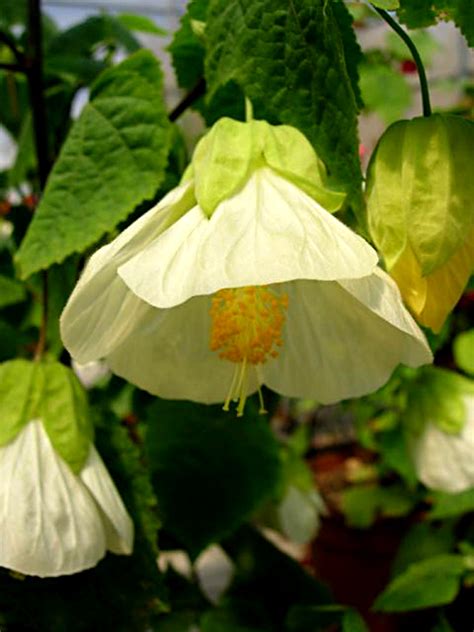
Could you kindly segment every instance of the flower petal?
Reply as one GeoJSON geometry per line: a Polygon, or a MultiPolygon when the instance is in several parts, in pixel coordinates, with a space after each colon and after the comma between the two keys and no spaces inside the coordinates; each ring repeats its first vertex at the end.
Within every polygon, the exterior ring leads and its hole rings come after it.
{"type": "Polygon", "coordinates": [[[133,549],[133,523],[111,478],[102,460],[95,447],[91,445],[89,456],[87,461],[80,473],[79,476],[94,498],[101,512],[106,529],[107,549],[117,554],[131,554],[133,549]]]}
{"type": "MultiPolygon", "coordinates": [[[[209,312],[211,301],[209,297],[196,297],[177,307],[167,310],[152,309],[138,330],[134,331],[125,341],[105,359],[112,371],[151,393],[164,398],[177,399],[188,399],[206,404],[222,402],[226,399],[229,390],[236,365],[218,358],[218,354],[209,349],[211,325],[211,321],[209,312]]],[[[255,372],[249,374],[248,394],[257,390],[258,382],[255,372]]]]}
{"type": "Polygon", "coordinates": [[[423,432],[414,445],[413,456],[418,478],[429,488],[450,493],[458,493],[474,487],[474,397],[466,397],[467,421],[459,435],[448,434],[439,429],[434,423],[428,423],[423,432]]]}
{"type": "Polygon", "coordinates": [[[423,335],[403,306],[396,285],[383,273],[377,273],[363,279],[343,282],[298,281],[281,286],[289,297],[287,323],[284,334],[284,342],[277,360],[264,365],[263,370],[264,383],[282,395],[317,399],[321,403],[328,404],[347,398],[360,396],[375,390],[386,382],[399,363],[415,366],[431,361],[431,354],[423,335]]]}
{"type": "Polygon", "coordinates": [[[50,577],[75,573],[94,566],[106,553],[105,535],[100,515],[94,502],[81,482],[55,452],[40,421],[36,420],[30,422],[13,441],[0,449],[0,565],[24,574],[50,577]]]}
{"type": "Polygon", "coordinates": [[[89,260],[79,281],[69,299],[60,319],[61,333],[64,344],[74,358],[81,363],[86,363],[103,357],[136,327],[149,307],[134,295],[116,274],[118,266],[137,253],[193,204],[192,183],[188,182],[174,189],[158,204],[123,231],[114,241],[97,251],[89,260]]]}
{"type": "Polygon", "coordinates": [[[377,262],[377,254],[368,244],[297,187],[266,167],[255,171],[241,190],[232,197],[222,201],[209,220],[199,207],[195,207],[145,248],[118,269],[119,275],[135,294],[152,305],[163,308],[178,305],[193,296],[211,294],[223,288],[251,285],[262,285],[296,279],[316,279],[327,280],[362,277],[372,272],[377,262]]]}

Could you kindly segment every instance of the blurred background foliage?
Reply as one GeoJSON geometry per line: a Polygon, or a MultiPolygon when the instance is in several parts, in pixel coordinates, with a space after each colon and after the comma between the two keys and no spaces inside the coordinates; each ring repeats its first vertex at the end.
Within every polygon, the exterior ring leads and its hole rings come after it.
{"type": "MultiPolygon", "coordinates": [[[[158,400],[96,367],[75,367],[88,391],[97,431],[97,445],[136,523],[136,549],[130,559],[110,555],[95,568],[71,577],[41,580],[0,569],[0,627],[2,631],[155,630],[159,632],[299,632],[421,629],[442,632],[465,629],[474,579],[474,489],[453,494],[430,491],[418,481],[412,458],[411,430],[442,411],[442,423],[461,424],[456,389],[423,371],[398,370],[386,386],[371,396],[325,408],[312,401],[289,401],[265,391],[269,416],[259,417],[256,403],[250,402],[241,421],[215,407],[158,400]]],[[[415,68],[406,48],[365,2],[294,2],[315,34],[312,40],[303,39],[291,19],[277,32],[287,2],[255,2],[269,13],[261,31],[276,33],[262,62],[257,32],[250,49],[245,24],[230,25],[239,16],[218,0],[190,0],[188,7],[175,5],[180,24],[161,24],[157,12],[97,11],[64,28],[56,23],[53,3],[45,3],[42,16],[43,88],[47,119],[46,137],[48,170],[54,164],[38,214],[41,184],[35,145],[35,126],[27,78],[17,67],[30,59],[27,1],[2,0],[0,11],[0,121],[3,147],[0,177],[0,360],[33,356],[41,320],[41,270],[49,270],[47,354],[69,364],[59,336],[58,317],[87,257],[177,184],[198,136],[221,115],[244,119],[244,93],[253,100],[256,117],[292,124],[305,133],[328,165],[332,179],[347,188],[351,202],[341,217],[354,227],[363,208],[362,175],[376,139],[391,121],[420,112],[415,68]],[[99,112],[116,134],[140,115],[154,132],[140,139],[140,163],[118,152],[112,136],[100,126],[99,112]],[[292,86],[284,86],[279,64],[281,42],[294,49],[292,86]],[[81,157],[81,138],[90,139],[88,164],[81,157]],[[50,235],[43,217],[57,225],[61,240],[50,235]],[[117,98],[128,98],[126,117],[116,110],[117,98]],[[305,114],[310,100],[317,116],[305,114]]],[[[436,109],[473,117],[472,62],[466,43],[473,44],[474,18],[469,0],[426,2],[403,0],[397,16],[408,27],[428,69],[436,109]]],[[[474,286],[472,282],[438,337],[428,334],[437,366],[472,380],[474,373],[474,286]]],[[[396,8],[398,2],[376,2],[381,8],[396,8]]]]}

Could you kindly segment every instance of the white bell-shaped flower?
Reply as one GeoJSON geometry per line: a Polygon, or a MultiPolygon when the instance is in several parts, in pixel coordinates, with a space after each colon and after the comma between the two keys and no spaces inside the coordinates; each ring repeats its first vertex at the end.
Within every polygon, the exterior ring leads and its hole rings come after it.
{"type": "MultiPolygon", "coordinates": [[[[415,367],[432,360],[425,338],[404,307],[395,284],[377,265],[377,253],[363,240],[321,206],[307,181],[287,173],[289,160],[279,166],[275,142],[266,159],[265,141],[255,163],[243,169],[238,185],[234,182],[231,159],[214,184],[210,161],[196,164],[188,179],[110,243],[92,256],[61,317],[62,338],[71,355],[82,364],[103,357],[112,371],[144,389],[161,397],[211,403],[239,400],[238,413],[242,414],[246,396],[264,384],[285,396],[312,398],[326,404],[371,392],[386,382],[399,362],[415,367]]],[[[205,154],[211,160],[217,150],[205,154]]],[[[310,157],[312,148],[303,146],[310,157]]]]}
{"type": "Polygon", "coordinates": [[[428,422],[420,436],[416,438],[413,448],[414,463],[418,478],[428,487],[435,490],[453,493],[458,493],[474,487],[474,396],[468,395],[464,396],[465,411],[465,419],[462,429],[457,433],[446,433],[434,423],[428,422]]]}
{"type": "Polygon", "coordinates": [[[75,573],[95,566],[108,550],[118,554],[131,554],[133,544],[133,524],[111,479],[92,442],[85,463],[77,476],[55,450],[40,420],[34,419],[25,425],[11,441],[0,447],[0,566],[25,574],[43,577],[52,577],[75,573]]]}

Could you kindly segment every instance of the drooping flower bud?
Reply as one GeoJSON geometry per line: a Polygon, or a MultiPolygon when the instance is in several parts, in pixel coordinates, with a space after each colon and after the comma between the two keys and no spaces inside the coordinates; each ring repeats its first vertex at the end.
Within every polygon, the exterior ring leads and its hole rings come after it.
{"type": "Polygon", "coordinates": [[[108,550],[118,554],[131,554],[133,545],[133,525],[112,480],[92,442],[93,435],[84,391],[72,371],[59,363],[34,363],[19,359],[0,364],[0,566],[28,575],[51,577],[75,573],[95,566],[108,550]]]}
{"type": "Polygon", "coordinates": [[[436,114],[431,116],[400,121],[390,126],[380,139],[369,164],[367,186],[368,223],[371,236],[384,258],[388,270],[397,283],[404,298],[420,323],[439,332],[445,319],[458,300],[471,274],[474,264],[474,179],[472,175],[472,160],[474,153],[474,123],[457,116],[436,114]]]}

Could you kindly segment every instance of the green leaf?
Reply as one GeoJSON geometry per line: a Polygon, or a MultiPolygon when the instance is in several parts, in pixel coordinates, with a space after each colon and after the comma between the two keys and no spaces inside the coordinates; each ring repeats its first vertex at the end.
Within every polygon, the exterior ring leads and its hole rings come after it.
{"type": "Polygon", "coordinates": [[[392,485],[387,487],[365,486],[358,486],[349,488],[344,491],[342,497],[342,509],[348,525],[354,527],[363,529],[372,525],[376,518],[377,514],[387,517],[398,517],[406,515],[411,511],[418,500],[414,494],[401,485],[392,485]]]}
{"type": "Polygon", "coordinates": [[[59,363],[43,364],[44,382],[41,404],[41,418],[46,431],[55,449],[75,473],[79,473],[88,457],[93,436],[93,430],[90,418],[86,394],[72,370],[59,363]]]}
{"type": "Polygon", "coordinates": [[[207,51],[206,74],[212,99],[218,88],[234,80],[255,105],[257,114],[262,105],[272,120],[295,126],[307,136],[337,184],[351,191],[353,199],[360,199],[360,169],[356,123],[357,101],[345,60],[345,52],[341,30],[347,28],[347,22],[340,22],[332,4],[323,0],[294,0],[289,7],[287,0],[210,0],[207,19],[206,34],[207,51]]]}
{"type": "Polygon", "coordinates": [[[150,18],[146,16],[133,14],[124,13],[116,16],[116,19],[125,27],[130,30],[160,36],[167,36],[167,31],[159,26],[150,18]]]}
{"type": "Polygon", "coordinates": [[[445,433],[456,434],[460,432],[466,421],[466,409],[465,396],[474,393],[474,383],[465,377],[454,372],[436,367],[426,367],[419,373],[419,377],[413,384],[408,394],[405,419],[407,430],[416,434],[422,431],[425,423],[434,423],[445,433]]]}
{"type": "MultiPolygon", "coordinates": [[[[196,33],[193,23],[205,23],[207,12],[208,0],[191,0],[188,5],[187,13],[181,18],[180,27],[175,33],[172,41],[168,49],[172,56],[172,61],[178,81],[179,86],[188,91],[194,88],[204,76],[204,66],[205,48],[204,39],[196,33]]],[[[219,88],[208,104],[203,97],[196,100],[191,107],[200,113],[208,126],[213,125],[220,117],[227,116],[239,120],[244,120],[245,114],[244,95],[238,85],[234,82],[229,82],[219,88]]]]}
{"type": "Polygon", "coordinates": [[[471,0],[400,0],[400,6],[398,13],[400,21],[404,23],[410,28],[417,28],[431,26],[441,19],[453,20],[460,29],[470,46],[474,46],[474,5],[471,0]]]}
{"type": "Polygon", "coordinates": [[[15,438],[18,432],[34,417],[30,417],[31,409],[32,392],[35,388],[38,368],[37,364],[20,359],[6,362],[0,365],[0,446],[4,445],[15,438]]]}
{"type": "Polygon", "coordinates": [[[258,506],[273,494],[280,477],[280,463],[277,444],[265,419],[256,415],[248,414],[242,419],[238,419],[216,407],[211,407],[183,402],[164,401],[159,401],[150,408],[147,441],[154,484],[164,525],[195,556],[209,543],[217,541],[234,530],[255,511],[258,506]]]}
{"type": "Polygon", "coordinates": [[[358,612],[352,609],[349,609],[344,613],[342,621],[342,632],[369,632],[366,624],[364,620],[358,612]]]}
{"type": "Polygon", "coordinates": [[[346,521],[349,526],[362,529],[369,527],[375,520],[378,503],[378,495],[376,486],[366,487],[352,487],[344,490],[342,497],[342,510],[345,516],[346,521]]]}
{"type": "Polygon", "coordinates": [[[17,140],[17,154],[13,165],[8,174],[9,186],[15,186],[20,185],[27,181],[30,173],[35,171],[37,164],[33,137],[31,113],[28,112],[23,119],[19,136],[17,140]]]}
{"type": "Polygon", "coordinates": [[[433,501],[433,507],[428,517],[433,520],[440,520],[453,517],[457,517],[470,512],[474,512],[474,489],[469,489],[462,492],[453,494],[440,492],[432,492],[431,494],[433,501]]]}
{"type": "Polygon", "coordinates": [[[458,335],[454,341],[453,348],[454,356],[457,366],[462,370],[470,375],[474,376],[474,328],[458,335]]]}
{"type": "Polygon", "coordinates": [[[0,70],[0,121],[14,138],[18,138],[23,123],[24,117],[28,109],[29,103],[29,97],[26,79],[22,74],[15,73],[13,74],[0,70]]]}
{"type": "Polygon", "coordinates": [[[414,507],[418,500],[417,496],[403,485],[394,484],[386,487],[382,487],[378,488],[378,507],[382,516],[395,518],[407,515],[414,507]]]}
{"type": "Polygon", "coordinates": [[[363,100],[367,109],[376,112],[387,125],[402,117],[411,104],[412,98],[412,92],[406,80],[403,75],[385,64],[375,64],[363,63],[360,68],[360,86],[363,100]]]}
{"type": "Polygon", "coordinates": [[[68,55],[88,57],[102,44],[109,44],[112,42],[122,45],[128,52],[132,53],[136,51],[140,48],[140,44],[136,39],[118,19],[111,15],[103,14],[102,15],[90,17],[78,24],[73,26],[67,30],[60,33],[50,41],[47,51],[47,56],[62,55],[66,50],[68,55]]]}
{"type": "Polygon", "coordinates": [[[162,98],[162,74],[157,61],[150,51],[139,51],[117,66],[104,72],[92,87],[91,100],[70,132],[46,185],[46,189],[26,235],[17,254],[17,262],[23,278],[61,261],[74,252],[82,252],[120,222],[141,202],[152,197],[164,177],[170,140],[170,128],[162,98]]]}
{"type": "Polygon", "coordinates": [[[26,0],[2,0],[2,9],[0,13],[0,25],[4,27],[9,27],[18,24],[25,24],[27,12],[26,7],[26,0]]]}
{"type": "Polygon", "coordinates": [[[188,90],[192,88],[197,84],[198,80],[204,76],[204,62],[205,48],[202,39],[198,37],[192,28],[191,24],[191,20],[205,21],[207,12],[208,0],[191,0],[188,5],[187,11],[180,20],[180,27],[175,33],[172,41],[168,48],[172,56],[172,61],[180,87],[188,90]]]}
{"type": "Polygon", "coordinates": [[[17,350],[18,346],[25,341],[18,334],[17,328],[12,326],[10,323],[0,318],[0,362],[3,362],[7,360],[12,359],[18,355],[17,350]]]}
{"type": "Polygon", "coordinates": [[[25,300],[27,295],[24,286],[19,281],[2,275],[0,275],[0,308],[19,303],[25,300]]]}
{"type": "Polygon", "coordinates": [[[408,532],[402,540],[392,567],[392,575],[396,576],[405,571],[412,564],[437,555],[450,553],[454,547],[455,539],[452,522],[445,522],[441,524],[435,524],[428,522],[422,522],[414,525],[408,532]]]}
{"type": "Polygon", "coordinates": [[[417,476],[412,459],[407,448],[406,439],[402,429],[398,426],[392,430],[378,434],[378,446],[383,458],[383,464],[391,468],[400,475],[409,486],[415,487],[417,482],[417,476]]]}
{"type": "Polygon", "coordinates": [[[399,0],[371,0],[371,4],[379,8],[387,10],[394,10],[399,8],[400,4],[399,0]]]}
{"type": "Polygon", "coordinates": [[[395,578],[378,597],[374,605],[374,610],[390,612],[401,612],[444,605],[450,603],[455,597],[459,591],[461,578],[465,569],[462,555],[438,555],[409,566],[405,572],[395,578]]]}

